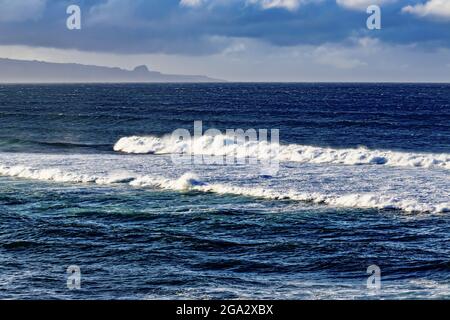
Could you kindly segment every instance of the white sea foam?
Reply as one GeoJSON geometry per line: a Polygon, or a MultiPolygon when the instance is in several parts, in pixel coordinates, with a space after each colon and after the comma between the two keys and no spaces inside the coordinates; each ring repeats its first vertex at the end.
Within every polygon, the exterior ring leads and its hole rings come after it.
{"type": "Polygon", "coordinates": [[[70,172],[65,172],[59,169],[55,169],[51,168],[47,169],[35,169],[19,165],[10,167],[6,166],[0,166],[0,175],[5,176],[15,177],[27,179],[49,181],[61,182],[82,183],[94,183],[97,179],[96,177],[87,175],[80,175],[70,172]]]}
{"type": "Polygon", "coordinates": [[[329,195],[318,193],[303,193],[292,190],[285,192],[281,192],[269,189],[259,188],[252,188],[231,186],[216,184],[201,186],[195,186],[191,189],[207,192],[212,192],[220,194],[231,194],[268,199],[277,200],[289,200],[307,202],[328,205],[334,207],[353,208],[380,209],[401,210],[407,212],[424,212],[441,213],[450,211],[450,203],[443,203],[436,205],[420,203],[413,199],[403,199],[395,197],[377,195],[372,193],[339,195],[329,195]]]}
{"type": "Polygon", "coordinates": [[[168,190],[183,191],[192,190],[195,188],[201,188],[206,184],[200,180],[195,174],[191,173],[187,173],[178,179],[169,179],[160,177],[146,176],[140,177],[130,182],[130,185],[136,187],[146,187],[163,189],[168,190]]]}
{"type": "Polygon", "coordinates": [[[367,208],[401,210],[407,212],[422,212],[439,213],[450,212],[450,202],[433,204],[429,203],[422,203],[412,198],[405,198],[374,193],[325,194],[318,192],[301,192],[291,189],[282,191],[279,189],[267,187],[254,187],[231,185],[221,183],[205,182],[193,173],[187,173],[178,178],[167,178],[155,175],[138,175],[125,171],[115,171],[101,175],[78,174],[58,169],[35,169],[21,165],[15,166],[6,166],[0,165],[0,175],[29,179],[70,183],[89,183],[102,185],[120,183],[140,188],[147,188],[180,191],[195,191],[209,193],[236,195],[272,200],[288,200],[306,202],[346,208],[367,208]]]}
{"type": "Polygon", "coordinates": [[[342,149],[326,148],[293,144],[285,145],[271,144],[265,141],[260,142],[250,141],[235,141],[233,137],[224,135],[204,136],[187,141],[175,139],[170,136],[159,137],[149,136],[137,136],[121,138],[114,146],[114,151],[133,154],[185,154],[220,156],[230,156],[238,158],[255,157],[264,159],[274,157],[281,162],[292,162],[322,164],[365,165],[381,165],[401,167],[440,168],[450,170],[450,154],[446,153],[439,154],[427,153],[400,152],[385,150],[370,150],[363,147],[352,149],[342,149]]]}

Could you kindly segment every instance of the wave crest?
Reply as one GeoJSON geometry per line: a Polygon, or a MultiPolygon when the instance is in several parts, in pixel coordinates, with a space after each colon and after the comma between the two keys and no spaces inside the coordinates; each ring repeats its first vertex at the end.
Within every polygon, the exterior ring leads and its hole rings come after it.
{"type": "Polygon", "coordinates": [[[114,151],[132,154],[187,154],[217,156],[229,156],[239,158],[255,157],[261,159],[274,158],[281,162],[292,162],[322,164],[363,165],[382,165],[400,167],[439,168],[450,170],[450,154],[417,153],[409,152],[400,152],[385,150],[370,150],[363,147],[352,149],[339,149],[318,147],[293,144],[286,145],[272,144],[267,142],[243,141],[236,140],[232,137],[226,135],[204,136],[187,141],[179,140],[169,136],[160,137],[150,136],[141,136],[123,137],[114,145],[114,151]]]}
{"type": "Polygon", "coordinates": [[[126,172],[112,172],[103,176],[92,176],[63,171],[59,169],[34,169],[23,166],[0,166],[0,175],[21,178],[68,183],[89,183],[101,185],[124,183],[137,188],[147,188],[177,191],[191,191],[252,197],[270,200],[288,200],[327,205],[334,207],[353,208],[399,210],[407,212],[422,212],[439,213],[450,212],[450,203],[440,203],[436,204],[422,203],[410,198],[401,198],[371,193],[357,193],[342,195],[332,195],[317,193],[304,193],[293,190],[279,191],[269,188],[245,187],[203,182],[195,173],[187,173],[176,179],[147,175],[139,176],[126,172]]]}

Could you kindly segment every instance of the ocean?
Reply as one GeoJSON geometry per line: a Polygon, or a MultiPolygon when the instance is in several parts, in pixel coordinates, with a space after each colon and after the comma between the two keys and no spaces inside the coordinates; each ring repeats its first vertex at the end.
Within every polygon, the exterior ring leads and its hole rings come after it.
{"type": "Polygon", "coordinates": [[[450,84],[288,84],[222,83],[218,84],[124,84],[0,85],[0,298],[8,299],[449,299],[450,292],[450,84]],[[279,141],[245,141],[231,146],[226,129],[279,130],[279,141]],[[171,134],[177,129],[193,132],[195,121],[202,121],[203,130],[216,129],[224,134],[192,138],[191,142],[174,138],[171,134]],[[200,154],[200,161],[176,162],[177,157],[191,153],[200,154]],[[268,173],[261,170],[266,159],[276,162],[276,169],[268,173]],[[219,161],[229,157],[244,160],[231,163],[219,161]],[[379,270],[376,283],[369,268],[379,270]]]}

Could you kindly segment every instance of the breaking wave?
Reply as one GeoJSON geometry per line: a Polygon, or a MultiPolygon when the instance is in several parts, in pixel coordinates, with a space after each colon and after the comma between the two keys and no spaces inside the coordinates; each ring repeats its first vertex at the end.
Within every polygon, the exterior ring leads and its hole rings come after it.
{"type": "Polygon", "coordinates": [[[114,151],[132,154],[189,154],[215,156],[230,156],[238,158],[255,157],[262,159],[270,158],[283,162],[292,162],[322,164],[365,165],[382,165],[400,167],[439,168],[450,170],[450,154],[446,153],[439,154],[402,152],[383,150],[372,150],[362,147],[351,149],[337,149],[293,144],[281,145],[275,143],[237,140],[232,136],[223,135],[209,136],[205,135],[190,141],[185,141],[168,136],[161,137],[149,136],[135,136],[121,138],[114,146],[114,151]]]}
{"type": "Polygon", "coordinates": [[[185,192],[192,191],[230,195],[234,195],[259,198],[270,200],[286,200],[306,202],[326,205],[334,207],[375,209],[398,210],[409,212],[420,212],[439,213],[450,212],[450,203],[440,203],[436,204],[420,203],[414,199],[368,193],[355,193],[343,195],[330,195],[318,193],[304,193],[293,190],[280,191],[269,188],[247,187],[210,183],[206,183],[193,173],[186,173],[177,179],[173,179],[156,176],[145,175],[139,176],[120,171],[101,176],[78,174],[71,172],[66,172],[60,169],[35,169],[24,166],[0,166],[0,175],[5,176],[29,179],[67,183],[88,183],[102,185],[124,183],[136,188],[147,188],[185,192]]]}

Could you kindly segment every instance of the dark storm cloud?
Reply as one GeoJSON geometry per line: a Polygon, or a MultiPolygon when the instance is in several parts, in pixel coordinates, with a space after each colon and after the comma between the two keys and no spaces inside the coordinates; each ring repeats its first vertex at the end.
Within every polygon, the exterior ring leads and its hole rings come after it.
{"type": "Polygon", "coordinates": [[[196,7],[182,6],[179,0],[88,0],[83,1],[21,0],[23,5],[7,8],[7,1],[0,1],[3,12],[0,16],[0,45],[25,45],[102,52],[127,53],[175,53],[197,55],[218,52],[227,47],[229,38],[249,38],[261,40],[277,46],[287,46],[303,44],[317,45],[332,42],[343,42],[350,38],[368,36],[375,37],[385,42],[397,44],[419,43],[432,47],[450,47],[450,20],[419,16],[401,11],[403,7],[427,1],[397,1],[383,5],[383,29],[379,31],[370,31],[365,28],[366,20],[368,16],[364,10],[353,10],[339,5],[333,0],[322,0],[296,1],[300,4],[298,8],[287,7],[267,8],[248,0],[203,0],[196,7]],[[66,9],[69,4],[78,4],[82,10],[82,31],[70,31],[65,27],[67,15],[66,9]]]}

